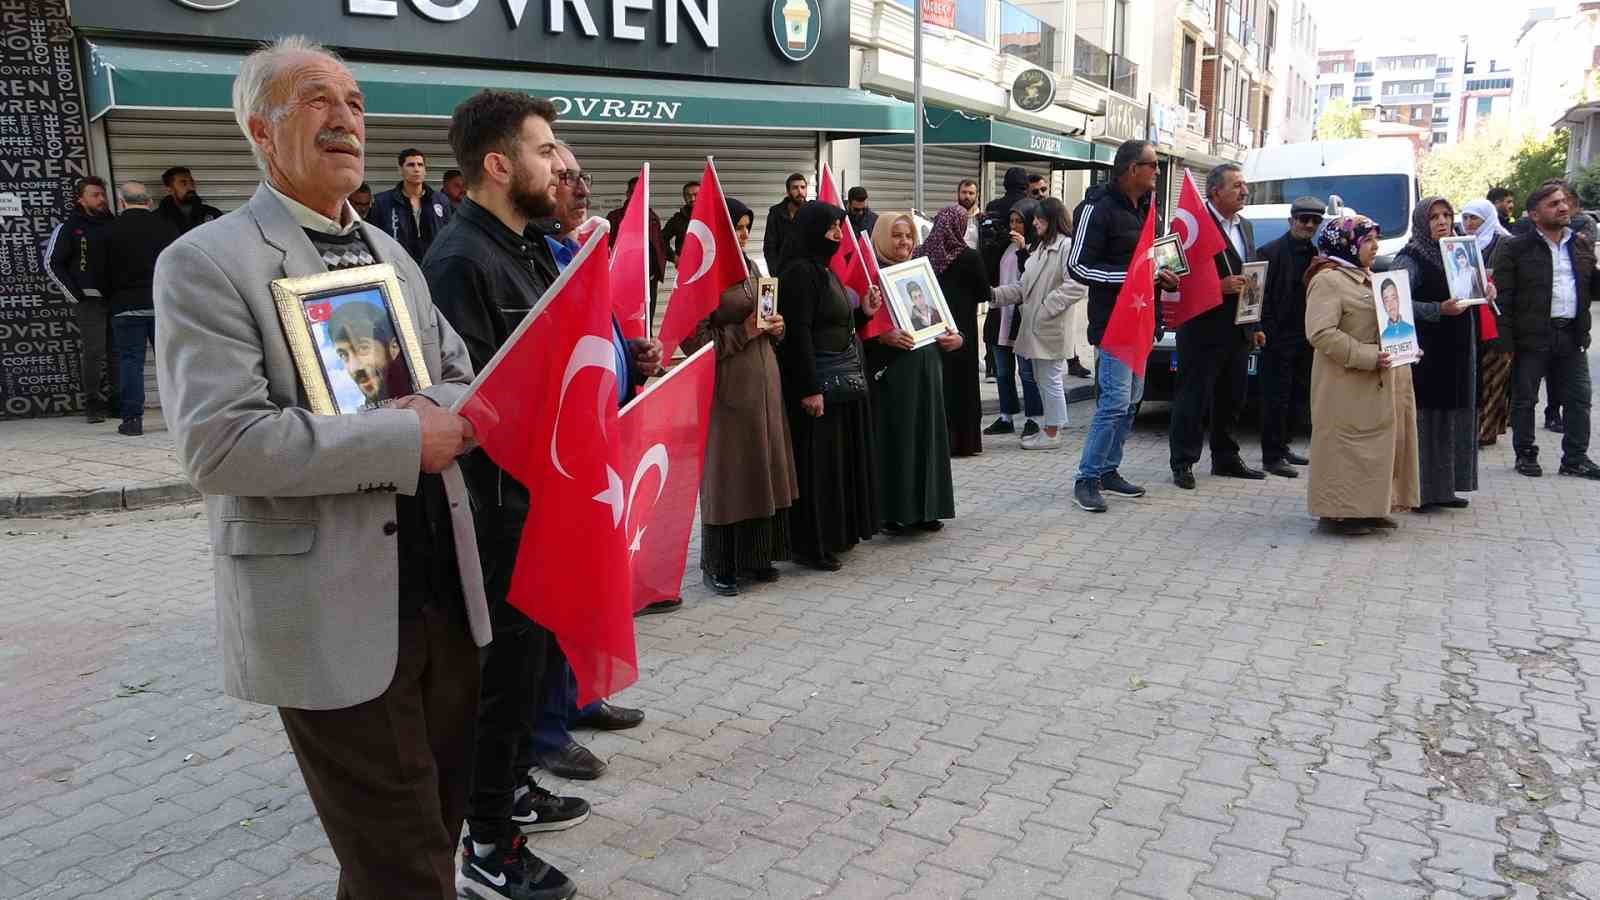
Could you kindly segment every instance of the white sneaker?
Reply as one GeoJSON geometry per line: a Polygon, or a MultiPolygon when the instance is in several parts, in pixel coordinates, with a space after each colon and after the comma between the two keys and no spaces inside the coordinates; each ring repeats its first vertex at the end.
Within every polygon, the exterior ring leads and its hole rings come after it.
{"type": "Polygon", "coordinates": [[[1050,436],[1042,430],[1040,432],[1023,439],[1020,446],[1026,450],[1047,450],[1059,448],[1061,444],[1061,435],[1059,429],[1055,436],[1050,436]]]}

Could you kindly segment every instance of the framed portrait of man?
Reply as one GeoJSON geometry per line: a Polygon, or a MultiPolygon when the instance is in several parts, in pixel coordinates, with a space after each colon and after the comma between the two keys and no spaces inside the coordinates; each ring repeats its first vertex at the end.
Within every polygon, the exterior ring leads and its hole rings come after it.
{"type": "Polygon", "coordinates": [[[758,280],[757,324],[762,330],[766,330],[770,327],[767,321],[777,313],[777,301],[779,285],[777,278],[763,277],[758,280]]]}
{"type": "Polygon", "coordinates": [[[1413,364],[1418,358],[1418,342],[1408,274],[1402,269],[1373,274],[1371,282],[1380,335],[1380,349],[1391,356],[1390,367],[1413,364]]]}
{"type": "Polygon", "coordinates": [[[1236,313],[1235,324],[1252,324],[1261,322],[1264,305],[1264,295],[1267,271],[1269,264],[1265,262],[1251,262],[1243,264],[1241,274],[1245,281],[1245,285],[1240,294],[1236,313]]]}
{"type": "Polygon", "coordinates": [[[953,319],[931,265],[926,258],[916,258],[881,270],[886,301],[896,327],[910,333],[918,347],[931,343],[953,326],[953,319]]]}
{"type": "Polygon", "coordinates": [[[1441,238],[1439,242],[1443,265],[1452,299],[1463,301],[1465,305],[1481,305],[1487,302],[1487,280],[1484,264],[1476,238],[1471,236],[1441,238]]]}
{"type": "Polygon", "coordinates": [[[1175,232],[1156,239],[1153,245],[1154,258],[1157,270],[1165,269],[1180,277],[1189,274],[1190,268],[1183,249],[1181,237],[1175,232]]]}
{"type": "Polygon", "coordinates": [[[279,316],[312,412],[333,416],[382,407],[383,402],[403,397],[431,386],[416,333],[391,264],[378,264],[303,277],[278,279],[271,284],[279,316]]]}

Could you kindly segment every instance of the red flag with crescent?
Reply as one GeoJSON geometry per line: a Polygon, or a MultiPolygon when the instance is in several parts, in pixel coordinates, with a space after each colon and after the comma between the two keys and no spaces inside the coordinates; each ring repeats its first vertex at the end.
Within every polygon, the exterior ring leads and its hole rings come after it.
{"type": "MultiPolygon", "coordinates": [[[[858,328],[858,335],[863,340],[869,340],[894,329],[893,323],[887,301],[880,305],[876,315],[858,328]]],[[[859,233],[859,245],[862,249],[862,259],[868,274],[869,283],[883,291],[884,286],[880,269],[877,262],[876,253],[869,234],[864,231],[859,233]]]]}
{"type": "MultiPolygon", "coordinates": [[[[830,262],[830,269],[839,279],[842,285],[854,292],[859,299],[867,295],[871,282],[863,255],[864,250],[846,220],[841,231],[841,240],[839,246],[830,262]]],[[[846,209],[837,185],[827,164],[823,163],[821,171],[818,196],[819,201],[846,209]]],[[[870,241],[866,247],[870,251],[870,241]]]]}
{"type": "Polygon", "coordinates": [[[697,197],[677,261],[677,281],[668,303],[659,334],[664,357],[668,359],[683,339],[692,333],[699,322],[716,310],[723,292],[748,278],[743,253],[737,239],[712,158],[708,157],[697,197]]]}
{"type": "Polygon", "coordinates": [[[648,336],[650,324],[648,320],[650,279],[649,274],[649,244],[648,235],[650,192],[649,163],[644,163],[633,192],[628,200],[617,232],[612,238],[610,273],[613,306],[622,334],[629,339],[642,339],[648,336]]]}
{"type": "MultiPolygon", "coordinates": [[[[585,241],[577,255],[478,376],[456,410],[473,424],[477,442],[503,471],[526,487],[531,499],[506,600],[556,636],[576,676],[580,704],[614,694],[637,679],[627,535],[625,531],[626,495],[619,462],[618,379],[628,375],[617,371],[610,304],[592,302],[608,295],[610,276],[604,238],[585,241]]],[[[595,227],[601,237],[609,228],[603,221],[595,227]]]]}
{"type": "Polygon", "coordinates": [[[1164,294],[1164,298],[1175,297],[1164,309],[1163,321],[1173,328],[1220,305],[1222,301],[1221,281],[1213,259],[1226,248],[1226,240],[1203,201],[1195,183],[1193,173],[1186,169],[1179,200],[1172,222],[1173,232],[1181,238],[1190,273],[1181,277],[1177,294],[1164,294]]]}
{"type": "Polygon", "coordinates": [[[1099,346],[1128,366],[1140,378],[1144,377],[1154,338],[1156,290],[1153,244],[1156,204],[1152,203],[1129,264],[1127,272],[1099,346]]]}
{"type": "Polygon", "coordinates": [[[625,529],[631,561],[633,609],[679,595],[694,526],[716,371],[715,344],[708,343],[654,382],[624,408],[620,417],[620,439],[626,495],[625,529]]]}

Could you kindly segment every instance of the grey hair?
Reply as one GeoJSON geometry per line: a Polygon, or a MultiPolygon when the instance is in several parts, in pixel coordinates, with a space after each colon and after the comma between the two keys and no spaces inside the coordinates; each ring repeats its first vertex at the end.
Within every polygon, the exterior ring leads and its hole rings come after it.
{"type": "Polygon", "coordinates": [[[119,185],[118,192],[123,204],[129,206],[148,206],[151,202],[151,197],[144,184],[139,182],[129,181],[119,185]]]}
{"type": "Polygon", "coordinates": [[[285,73],[291,61],[309,54],[323,56],[342,65],[342,61],[337,55],[320,44],[304,36],[295,35],[283,37],[263,45],[243,60],[233,86],[232,102],[235,119],[250,146],[258,167],[262,172],[266,172],[266,159],[251,134],[249,124],[251,117],[260,117],[274,123],[281,119],[285,110],[284,96],[274,89],[275,84],[285,73]]]}
{"type": "Polygon", "coordinates": [[[1223,163],[1211,169],[1207,175],[1206,184],[1206,191],[1208,196],[1221,188],[1227,175],[1231,172],[1242,172],[1242,167],[1233,163],[1223,163]]]}

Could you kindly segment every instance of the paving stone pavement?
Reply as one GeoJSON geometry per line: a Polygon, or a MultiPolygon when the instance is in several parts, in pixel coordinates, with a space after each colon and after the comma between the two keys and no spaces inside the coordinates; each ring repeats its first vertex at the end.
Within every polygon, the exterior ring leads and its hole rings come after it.
{"type": "MultiPolygon", "coordinates": [[[[612,768],[600,782],[555,785],[593,800],[596,813],[580,828],[534,839],[534,848],[575,877],[585,897],[1406,898],[1600,898],[1600,771],[1594,752],[1600,701],[1600,484],[1515,476],[1505,444],[1483,455],[1483,485],[1468,511],[1406,516],[1398,533],[1346,540],[1317,533],[1304,510],[1304,480],[1253,483],[1201,477],[1197,493],[1167,484],[1162,417],[1145,417],[1123,469],[1153,492],[1094,517],[1070,506],[1071,477],[1088,409],[1075,405],[1064,452],[1026,453],[1007,440],[956,466],[959,517],[937,536],[872,540],[832,576],[788,570],[778,585],[724,599],[690,588],[682,612],[639,620],[642,679],[618,701],[648,709],[646,725],[629,732],[580,735],[612,768]]],[[[220,695],[205,527],[197,506],[66,520],[7,520],[0,550],[0,898],[330,897],[336,869],[274,712],[220,695]]]]}

